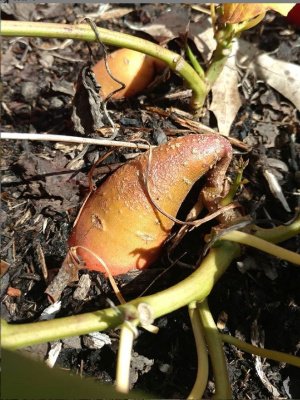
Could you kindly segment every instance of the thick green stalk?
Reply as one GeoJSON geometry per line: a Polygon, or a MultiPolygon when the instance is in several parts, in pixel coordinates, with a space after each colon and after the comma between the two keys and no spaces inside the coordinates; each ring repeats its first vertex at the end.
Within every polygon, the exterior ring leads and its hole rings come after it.
{"type": "Polygon", "coordinates": [[[155,294],[135,299],[127,304],[114,308],[47,321],[43,321],[26,324],[11,325],[2,320],[2,347],[10,349],[14,349],[34,344],[51,341],[72,336],[85,334],[95,331],[101,331],[118,326],[124,321],[125,315],[131,314],[130,320],[138,319],[138,313],[137,308],[140,303],[145,303],[150,307],[154,319],[167,314],[189,304],[194,301],[200,301],[207,297],[216,282],[222,275],[230,264],[232,260],[240,254],[240,246],[234,243],[224,241],[217,247],[212,249],[202,262],[199,268],[187,278],[170,288],[155,294]]]}
{"type": "MultiPolygon", "coordinates": [[[[186,279],[174,286],[156,294],[136,299],[125,305],[89,313],[62,318],[54,320],[14,325],[1,321],[2,327],[2,343],[3,347],[14,349],[30,345],[88,333],[95,331],[101,331],[118,326],[124,321],[124,315],[130,313],[138,318],[138,313],[136,308],[139,303],[146,303],[151,307],[154,318],[167,314],[196,300],[200,301],[207,297],[212,289],[214,284],[220,277],[234,258],[238,256],[240,252],[240,245],[231,242],[221,241],[205,258],[198,269],[186,279]]],[[[281,226],[276,228],[264,229],[254,227],[257,231],[258,236],[270,241],[277,243],[288,239],[300,232],[300,218],[288,226],[281,226]]]]}
{"type": "MultiPolygon", "coordinates": [[[[199,108],[203,105],[207,94],[207,87],[206,83],[186,61],[179,55],[158,45],[143,39],[130,35],[101,28],[97,28],[99,35],[104,44],[119,47],[123,47],[139,51],[164,61],[169,67],[172,70],[184,79],[193,92],[193,104],[197,104],[199,108]]],[[[50,23],[25,21],[1,21],[1,36],[22,36],[31,37],[54,38],[69,39],[89,41],[93,41],[97,40],[96,36],[89,24],[82,24],[74,25],[50,23]]]]}
{"type": "Polygon", "coordinates": [[[223,349],[223,344],[221,339],[219,335],[218,329],[211,314],[206,300],[198,304],[198,309],[203,328],[204,328],[204,333],[212,365],[215,383],[215,390],[214,399],[218,399],[222,400],[226,399],[230,399],[232,396],[231,388],[228,374],[226,361],[223,349]]]}
{"type": "Polygon", "coordinates": [[[206,80],[209,88],[211,88],[221,73],[224,67],[231,52],[232,45],[232,41],[234,36],[234,25],[228,24],[227,27],[219,31],[216,38],[217,42],[217,47],[214,52],[208,68],[206,74],[206,80]]]}
{"type": "Polygon", "coordinates": [[[67,317],[46,321],[35,322],[27,324],[9,324],[5,321],[1,319],[1,343],[3,348],[12,349],[22,348],[26,346],[55,340],[96,331],[102,331],[120,325],[124,319],[124,312],[129,309],[134,315],[137,315],[135,307],[131,307],[127,305],[127,307],[121,306],[117,308],[111,308],[95,312],[67,317]]]}

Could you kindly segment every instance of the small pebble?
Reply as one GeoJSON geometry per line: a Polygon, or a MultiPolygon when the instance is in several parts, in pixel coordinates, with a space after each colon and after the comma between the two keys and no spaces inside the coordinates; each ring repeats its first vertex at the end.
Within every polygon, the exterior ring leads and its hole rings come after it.
{"type": "Polygon", "coordinates": [[[52,109],[58,109],[63,107],[64,106],[64,102],[58,98],[57,97],[53,97],[50,102],[49,108],[52,109]]]}
{"type": "Polygon", "coordinates": [[[24,100],[29,102],[36,99],[38,95],[39,91],[39,89],[36,83],[32,82],[28,81],[30,82],[24,82],[21,87],[21,93],[24,98],[24,100]]]}

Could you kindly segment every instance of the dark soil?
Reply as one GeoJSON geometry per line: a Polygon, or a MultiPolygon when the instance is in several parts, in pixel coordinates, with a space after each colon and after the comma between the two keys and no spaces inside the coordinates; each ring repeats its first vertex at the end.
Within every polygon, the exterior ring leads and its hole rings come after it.
{"type": "MultiPolygon", "coordinates": [[[[30,322],[40,320],[43,310],[51,304],[44,291],[58,271],[67,251],[67,240],[74,220],[88,190],[88,172],[97,158],[105,154],[109,148],[46,142],[18,141],[1,141],[2,206],[0,216],[2,227],[1,258],[8,269],[1,279],[2,318],[10,322],[30,322]],[[11,288],[19,290],[12,296],[11,288]]],[[[300,356],[300,275],[298,267],[247,247],[241,258],[233,263],[209,295],[209,305],[220,330],[250,342],[258,338],[258,345],[300,356]]],[[[2,43],[2,75],[3,83],[2,130],[8,132],[41,132],[76,135],[71,118],[73,110],[74,84],[80,71],[91,60],[87,43],[73,41],[64,47],[61,40],[13,39],[3,38],[2,43]]],[[[271,163],[291,210],[299,208],[300,115],[291,103],[264,83],[250,76],[251,97],[246,99],[241,87],[242,104],[230,135],[253,146],[253,151],[241,154],[250,163],[244,172],[248,182],[239,197],[245,211],[266,228],[290,221],[293,217],[272,194],[263,174],[263,169],[271,163]]],[[[187,309],[181,309],[155,321],[160,330],[156,336],[141,330],[135,342],[132,366],[132,386],[149,392],[159,398],[186,398],[193,386],[197,369],[196,351],[187,309]]],[[[194,129],[179,123],[171,112],[164,114],[171,106],[187,112],[189,98],[166,96],[184,90],[180,78],[173,76],[135,99],[109,103],[110,116],[119,127],[116,140],[145,139],[157,145],[169,137],[193,133],[194,129]]],[[[296,368],[268,360],[262,360],[262,368],[268,382],[274,389],[273,394],[257,373],[254,357],[226,344],[225,349],[235,399],[274,398],[277,389],[279,398],[300,398],[300,373],[296,368]]],[[[119,331],[115,330],[102,337],[109,343],[98,349],[89,335],[63,340],[56,366],[105,382],[114,382],[119,331]]],[[[72,283],[62,292],[60,309],[56,318],[108,307],[107,299],[118,302],[110,286],[99,273],[80,271],[81,278],[89,276],[90,283],[84,296],[74,296],[78,283],[72,283]]],[[[284,18],[270,14],[263,24],[243,36],[277,58],[282,54],[277,49],[293,48],[289,62],[300,62],[300,47],[294,47],[300,32],[288,26],[284,18]]],[[[36,20],[75,23],[85,14],[95,12],[99,7],[92,4],[52,4],[36,5],[23,3],[21,12],[17,5],[5,8],[2,17],[6,19],[36,20]]],[[[190,274],[202,250],[198,243],[212,226],[208,226],[203,230],[194,230],[180,245],[172,257],[179,260],[147,290],[147,294],[154,293],[172,285],[190,274]]],[[[101,21],[101,26],[130,33],[151,39],[148,34],[131,31],[124,21],[146,23],[165,9],[166,5],[130,5],[113,5],[112,9],[133,8],[128,15],[101,21]]],[[[164,253],[161,259],[147,271],[139,274],[132,273],[118,279],[123,296],[128,300],[139,296],[163,270],[173,262],[164,253]]],[[[126,162],[131,152],[127,149],[117,150],[98,166],[94,174],[96,185],[106,178],[108,170],[102,166],[126,162]]],[[[208,110],[200,121],[211,128],[216,128],[216,118],[208,110]]],[[[26,349],[45,359],[51,344],[26,349]]],[[[300,240],[297,236],[282,246],[299,253],[300,240]]],[[[90,46],[96,60],[101,54],[101,47],[95,43],[90,46]]],[[[211,398],[214,387],[211,375],[205,398],[211,398]]],[[[180,52],[180,41],[172,40],[167,46],[180,52]]],[[[189,207],[187,202],[182,209],[182,218],[189,207]]],[[[104,127],[110,126],[102,113],[104,127]]],[[[236,149],[236,160],[240,157],[241,150],[236,149]]]]}

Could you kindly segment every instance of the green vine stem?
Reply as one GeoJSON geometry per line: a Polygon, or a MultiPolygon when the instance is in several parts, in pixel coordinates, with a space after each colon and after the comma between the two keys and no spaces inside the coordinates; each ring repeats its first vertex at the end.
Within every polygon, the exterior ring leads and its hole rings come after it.
{"type": "Polygon", "coordinates": [[[127,304],[116,307],[93,312],[56,319],[48,321],[42,321],[24,324],[19,324],[15,325],[2,321],[2,345],[4,348],[13,349],[24,347],[29,345],[52,341],[67,337],[85,334],[95,331],[101,331],[117,327],[123,323],[126,315],[130,314],[133,323],[136,317],[138,321],[138,312],[137,308],[140,303],[145,303],[150,307],[154,319],[169,313],[189,304],[194,301],[200,301],[207,297],[216,282],[226,270],[230,264],[232,260],[240,254],[240,246],[234,243],[224,241],[215,248],[211,249],[209,253],[202,262],[199,268],[187,278],[170,288],[155,294],[135,299],[127,304]]]}
{"type": "Polygon", "coordinates": [[[232,398],[231,386],[230,385],[225,356],[223,349],[223,344],[220,338],[218,330],[210,311],[208,305],[207,300],[205,300],[198,305],[198,310],[200,317],[204,330],[205,339],[208,347],[209,355],[211,360],[213,372],[215,383],[215,390],[214,399],[228,399],[232,398]]]}
{"type": "Polygon", "coordinates": [[[196,346],[198,366],[197,367],[197,374],[195,382],[193,387],[188,397],[188,400],[193,400],[202,399],[205,390],[207,385],[209,369],[207,349],[205,340],[204,335],[204,330],[199,315],[197,308],[197,304],[198,303],[194,302],[189,305],[189,314],[190,318],[196,346]]]}
{"type": "MultiPolygon", "coordinates": [[[[200,301],[207,297],[216,282],[222,275],[230,264],[232,260],[240,255],[240,245],[230,242],[224,240],[219,242],[209,253],[205,258],[198,269],[186,279],[174,286],[156,294],[136,299],[126,304],[121,306],[79,315],[71,316],[53,320],[14,325],[1,320],[2,332],[2,346],[6,348],[14,349],[23,347],[28,345],[46,342],[76,335],[86,334],[95,331],[102,331],[109,328],[113,328],[123,323],[125,315],[129,313],[138,319],[138,315],[137,306],[145,301],[152,310],[154,319],[187,305],[196,300],[200,301]]],[[[294,222],[287,226],[281,226],[276,228],[264,229],[253,227],[259,232],[259,236],[266,240],[278,242],[286,240],[300,233],[300,216],[294,222]]]]}
{"type": "Polygon", "coordinates": [[[264,348],[260,348],[252,345],[227,334],[219,334],[221,340],[234,346],[246,352],[265,358],[280,362],[287,363],[296,367],[300,368],[300,358],[292,355],[277,351],[271,350],[264,348]]]}
{"type": "MultiPolygon", "coordinates": [[[[104,44],[119,47],[123,47],[142,52],[159,59],[167,64],[169,68],[182,77],[192,90],[193,94],[192,103],[196,109],[202,108],[209,89],[206,83],[196,72],[189,63],[184,60],[180,55],[151,42],[134,36],[102,28],[98,28],[99,35],[104,44]]],[[[51,38],[70,39],[88,41],[96,41],[96,35],[88,24],[82,24],[74,25],[51,23],[24,21],[1,21],[0,32],[2,36],[19,36],[32,37],[51,38]]]]}
{"type": "Polygon", "coordinates": [[[217,42],[217,46],[214,52],[206,73],[206,79],[209,86],[211,88],[221,73],[224,67],[231,52],[232,46],[232,41],[235,35],[235,30],[233,24],[228,24],[225,28],[216,33],[215,37],[217,42]]]}
{"type": "Polygon", "coordinates": [[[285,241],[298,234],[300,234],[300,214],[291,224],[287,225],[281,225],[277,227],[271,228],[267,228],[269,229],[259,227],[255,225],[251,226],[251,233],[257,237],[264,239],[276,244],[285,241]]]}
{"type": "Polygon", "coordinates": [[[276,245],[268,241],[247,233],[239,231],[232,231],[227,233],[220,237],[221,240],[229,240],[235,242],[253,247],[264,252],[300,266],[300,255],[292,251],[286,249],[282,247],[276,245]]]}
{"type": "Polygon", "coordinates": [[[203,69],[199,63],[196,57],[193,53],[191,49],[188,44],[186,44],[185,49],[186,54],[188,57],[192,66],[199,76],[203,79],[205,79],[205,73],[203,69]]]}

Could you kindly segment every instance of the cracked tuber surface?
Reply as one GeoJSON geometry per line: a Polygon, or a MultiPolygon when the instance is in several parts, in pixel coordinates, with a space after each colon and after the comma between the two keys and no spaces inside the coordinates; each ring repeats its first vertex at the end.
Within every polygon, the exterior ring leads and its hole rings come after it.
{"type": "MultiPolygon", "coordinates": [[[[145,176],[149,159],[149,152],[146,152],[122,166],[110,176],[106,180],[88,199],[82,209],[69,240],[69,245],[76,249],[76,253],[84,262],[86,268],[106,273],[104,267],[91,252],[95,254],[105,262],[112,275],[124,274],[132,269],[142,269],[147,267],[159,257],[162,246],[169,234],[174,222],[158,211],[150,199],[145,183],[145,176]]],[[[148,186],[152,197],[161,209],[172,216],[176,215],[183,201],[195,182],[203,175],[207,173],[206,183],[202,190],[202,197],[205,207],[212,212],[218,208],[218,201],[223,195],[223,181],[232,156],[232,149],[230,143],[223,137],[217,134],[192,134],[187,136],[171,139],[168,143],[152,149],[148,181],[148,186]]]]}

